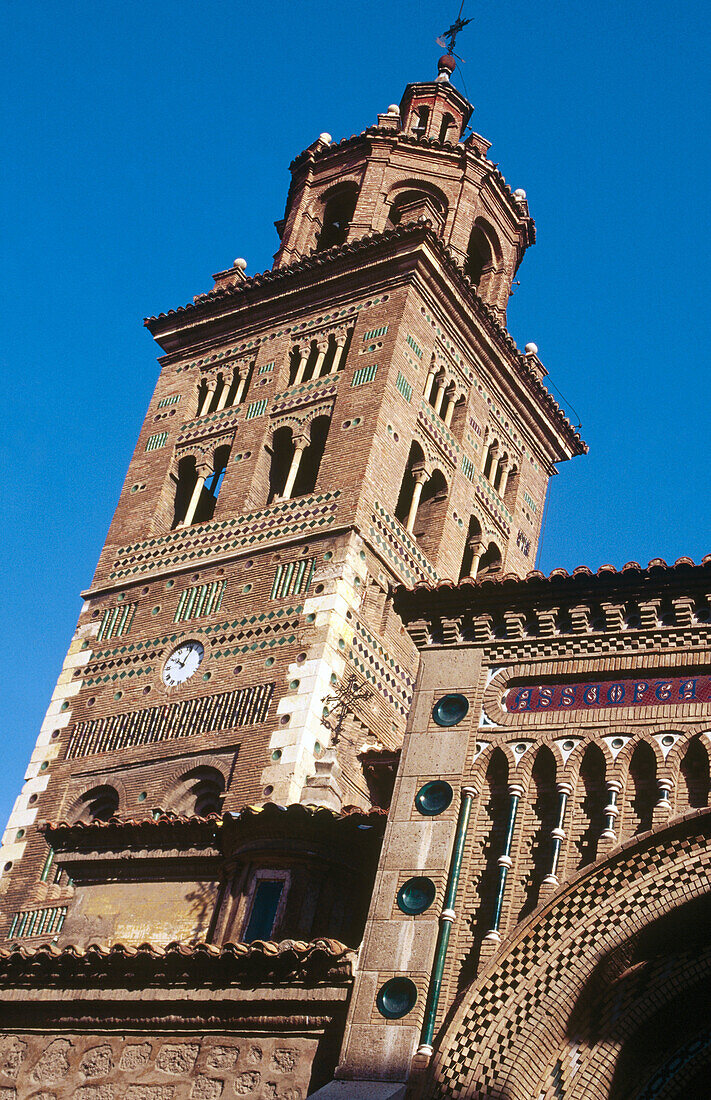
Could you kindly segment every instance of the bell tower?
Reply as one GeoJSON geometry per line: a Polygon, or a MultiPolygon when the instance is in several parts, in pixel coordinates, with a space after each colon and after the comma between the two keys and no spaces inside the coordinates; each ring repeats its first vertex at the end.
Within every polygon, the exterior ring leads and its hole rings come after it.
{"type": "MultiPolygon", "coordinates": [[[[160,371],[94,578],[85,592],[79,622],[3,840],[3,936],[134,942],[215,936],[222,926],[206,904],[200,923],[184,914],[172,929],[152,920],[144,891],[99,902],[77,901],[79,878],[58,866],[40,823],[80,823],[242,811],[244,806],[322,806],[339,815],[349,805],[365,813],[387,804],[417,670],[417,650],[390,605],[391,586],[450,578],[486,583],[533,567],[548,483],[557,464],[585,451],[585,445],[543,385],[545,371],[532,344],[520,353],[504,325],[511,282],[535,231],[523,191],[511,191],[488,155],[489,143],[467,128],[473,108],[450,81],[454,59],[444,56],[436,80],[407,85],[399,106],[392,105],[360,134],[335,142],[324,133],[295,159],[273,269],[249,276],[242,260],[215,275],[213,289],[144,322],[161,350],[160,371]]],[[[274,853],[257,865],[238,855],[231,938],[248,935],[256,879],[274,865],[274,853]]],[[[308,939],[314,918],[280,901],[268,933],[308,939]]]]}

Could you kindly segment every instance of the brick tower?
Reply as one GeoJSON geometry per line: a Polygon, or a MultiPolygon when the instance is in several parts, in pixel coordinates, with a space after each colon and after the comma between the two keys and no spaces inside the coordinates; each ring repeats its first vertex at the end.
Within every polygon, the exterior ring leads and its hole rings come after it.
{"type": "Polygon", "coordinates": [[[308,945],[321,935],[358,946],[377,859],[377,809],[387,805],[418,666],[417,648],[392,608],[388,592],[397,584],[526,573],[534,562],[548,482],[556,465],[586,448],[543,385],[545,371],[532,344],[521,354],[504,326],[511,283],[534,233],[524,191],[511,191],[487,154],[489,143],[468,128],[472,107],[449,81],[454,62],[444,57],[435,81],[415,83],[362,134],[336,143],[325,133],[295,159],[274,268],[250,278],[242,260],[215,276],[212,290],[145,323],[162,350],[161,370],[98,565],[3,841],[2,936],[29,948],[44,943],[151,945],[297,940],[308,945]],[[118,856],[152,851],[138,875],[118,856]],[[349,831],[350,807],[371,839],[349,831]],[[328,882],[336,852],[344,879],[328,882]]]}

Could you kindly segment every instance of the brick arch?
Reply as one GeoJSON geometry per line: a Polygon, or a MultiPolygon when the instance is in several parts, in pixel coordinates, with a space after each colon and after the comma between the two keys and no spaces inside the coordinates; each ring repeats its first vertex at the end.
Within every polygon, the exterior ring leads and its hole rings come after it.
{"type": "MultiPolygon", "coordinates": [[[[516,929],[489,967],[464,991],[443,1028],[420,1095],[435,1098],[526,1100],[540,1096],[550,1069],[549,1051],[563,1051],[571,1041],[570,1023],[584,993],[604,962],[624,955],[625,944],[686,903],[709,896],[711,873],[711,810],[693,812],[660,829],[632,839],[576,876],[516,929]]],[[[577,1089],[577,1083],[566,1092],[566,1100],[609,1096],[609,1091],[577,1089]]],[[[641,1019],[650,1007],[640,1003],[636,1014],[641,1019]]]]}
{"type": "Polygon", "coordinates": [[[210,754],[204,754],[183,761],[173,767],[162,785],[160,792],[155,796],[157,808],[170,811],[174,809],[173,803],[186,777],[197,770],[214,770],[222,775],[226,792],[229,781],[230,764],[221,757],[210,754]]]}

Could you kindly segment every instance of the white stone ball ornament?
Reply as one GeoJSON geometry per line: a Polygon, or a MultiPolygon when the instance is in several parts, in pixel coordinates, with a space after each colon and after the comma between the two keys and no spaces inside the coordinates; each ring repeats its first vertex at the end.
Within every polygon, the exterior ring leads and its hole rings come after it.
{"type": "Polygon", "coordinates": [[[538,351],[538,347],[535,343],[531,342],[525,345],[525,353],[532,355],[537,355],[538,351]]]}

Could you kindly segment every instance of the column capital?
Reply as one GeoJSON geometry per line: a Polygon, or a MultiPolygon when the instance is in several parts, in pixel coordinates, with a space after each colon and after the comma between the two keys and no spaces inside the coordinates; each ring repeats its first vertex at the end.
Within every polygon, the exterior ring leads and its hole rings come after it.
{"type": "Polygon", "coordinates": [[[293,437],[293,439],[295,450],[300,451],[307,449],[310,444],[310,438],[305,435],[300,435],[293,437]]]}
{"type": "Polygon", "coordinates": [[[415,482],[415,484],[424,485],[429,478],[429,474],[427,472],[424,468],[420,468],[413,471],[413,479],[415,482]]]}

